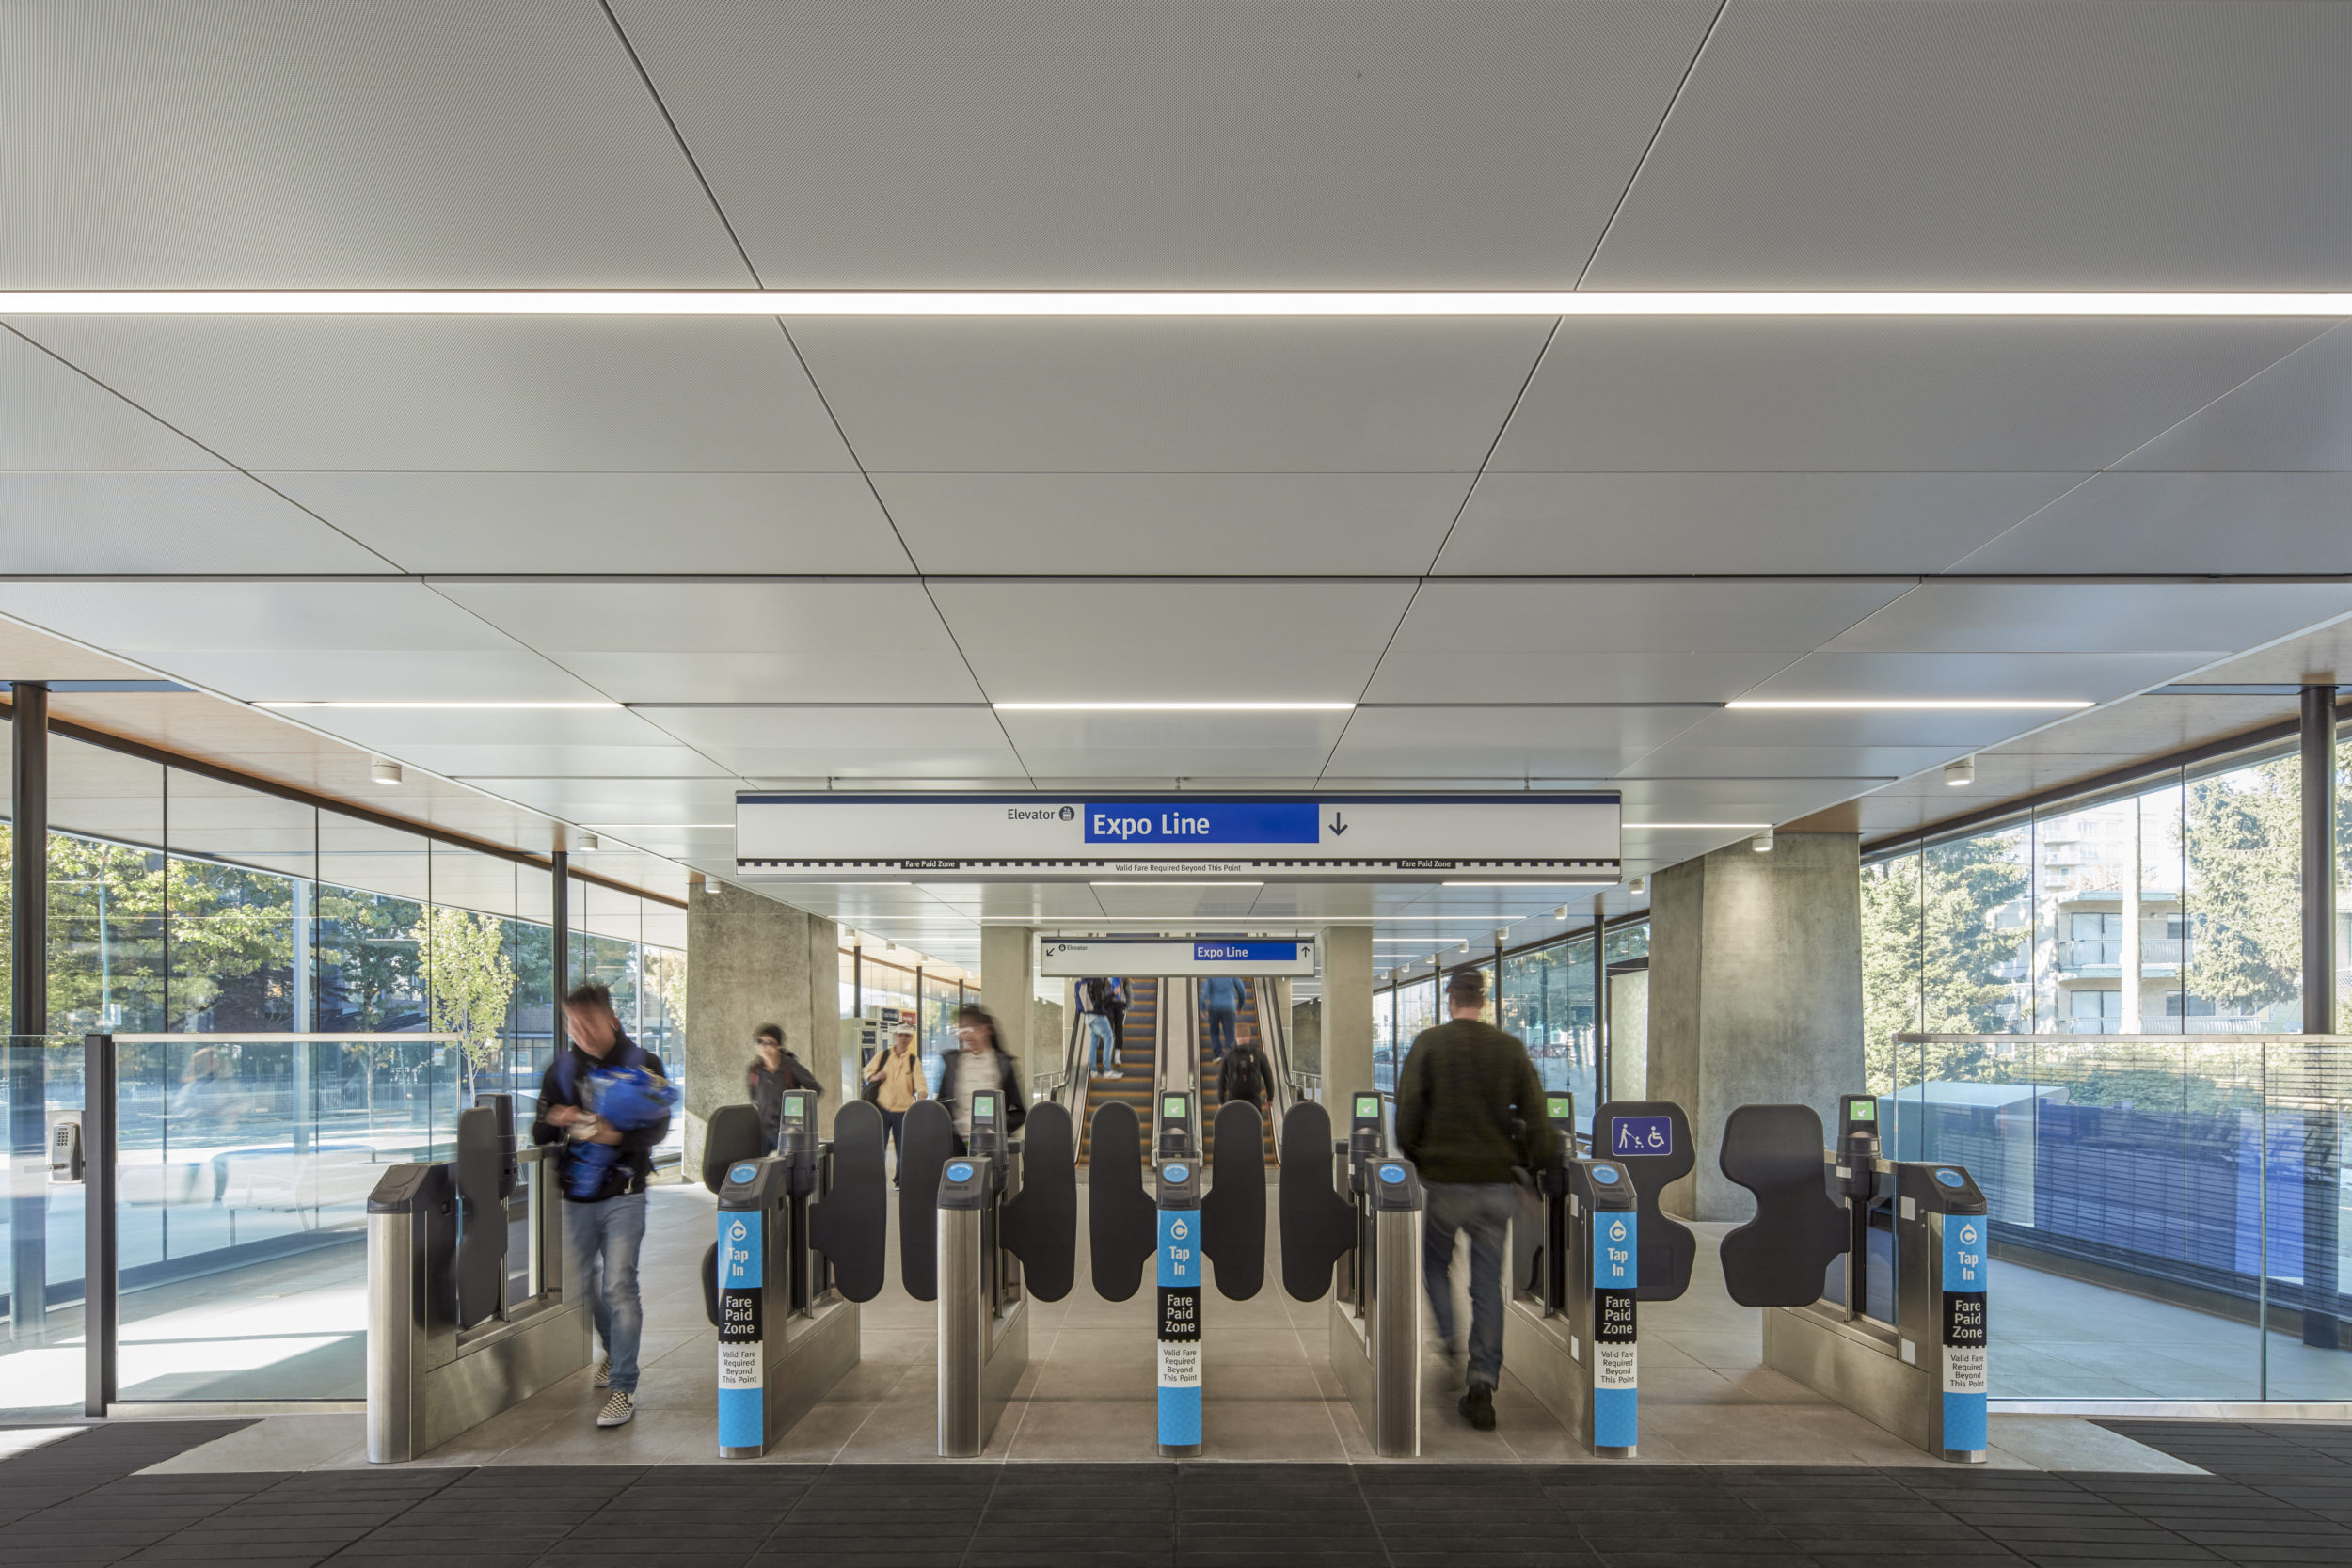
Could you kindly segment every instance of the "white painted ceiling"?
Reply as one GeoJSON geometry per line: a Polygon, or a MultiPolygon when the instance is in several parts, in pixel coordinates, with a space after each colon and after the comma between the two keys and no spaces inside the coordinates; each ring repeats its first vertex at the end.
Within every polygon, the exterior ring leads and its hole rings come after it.
{"type": "MultiPolygon", "coordinates": [[[[1949,757],[2065,735],[2047,713],[1727,712],[1736,697],[2063,696],[2103,703],[2087,757],[2169,744],[2172,701],[2133,695],[2296,637],[2302,679],[2352,601],[2352,327],[2271,321],[865,321],[22,318],[0,329],[0,612],[235,700],[617,701],[605,712],[304,711],[305,723],[682,866],[729,873],[731,794],[741,785],[1256,787],[1604,784],[1624,790],[1629,824],[1625,848],[1632,875],[1861,796],[1895,802],[1949,757]],[[1353,715],[997,714],[992,701],[1354,700],[1353,715]]],[[[2231,0],[1557,0],[892,1],[451,0],[398,6],[126,1],[0,12],[0,286],[2352,289],[2352,7],[2231,0]]],[[[1466,889],[1112,890],[953,887],[796,891],[795,899],[950,961],[976,964],[980,920],[1377,921],[1399,941],[1542,931],[1561,896],[1466,889]]]]}

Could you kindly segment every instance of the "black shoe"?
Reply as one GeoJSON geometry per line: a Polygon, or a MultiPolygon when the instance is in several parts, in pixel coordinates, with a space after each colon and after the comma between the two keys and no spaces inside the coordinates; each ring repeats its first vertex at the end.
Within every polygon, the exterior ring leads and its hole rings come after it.
{"type": "Polygon", "coordinates": [[[1496,1421],[1492,1397],[1493,1391],[1489,1386],[1473,1385],[1464,1394],[1457,1407],[1459,1413],[1468,1419],[1474,1431],[1486,1432],[1495,1431],[1496,1421]]]}

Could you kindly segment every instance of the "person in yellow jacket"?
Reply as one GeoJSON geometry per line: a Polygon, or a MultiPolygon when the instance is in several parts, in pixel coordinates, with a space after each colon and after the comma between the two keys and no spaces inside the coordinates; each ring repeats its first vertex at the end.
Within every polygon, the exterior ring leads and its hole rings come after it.
{"type": "Polygon", "coordinates": [[[878,1086],[873,1099],[885,1120],[887,1140],[894,1152],[893,1185],[897,1185],[897,1157],[902,1155],[901,1130],[906,1113],[916,1101],[928,1097],[928,1084],[912,1029],[899,1028],[888,1049],[876,1053],[864,1073],[865,1082],[878,1086]]]}

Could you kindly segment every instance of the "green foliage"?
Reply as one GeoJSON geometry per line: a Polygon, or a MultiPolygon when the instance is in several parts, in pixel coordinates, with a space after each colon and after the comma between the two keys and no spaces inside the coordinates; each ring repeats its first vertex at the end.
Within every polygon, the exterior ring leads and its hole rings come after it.
{"type": "MultiPolygon", "coordinates": [[[[1867,1086],[1883,1094],[1895,1085],[1897,1032],[1988,1033],[2018,1028],[2015,984],[1994,971],[2017,956],[2023,936],[1994,925],[1999,911],[2026,894],[2029,883],[2020,830],[2009,830],[1935,846],[1923,852],[1865,867],[1862,887],[1863,980],[1867,1086]]],[[[1929,1048],[1924,1067],[1929,1078],[2000,1076],[2000,1070],[1971,1048],[1929,1048]]],[[[1919,1057],[1907,1063],[1906,1082],[1917,1076],[1919,1057]]]]}
{"type": "Polygon", "coordinates": [[[516,971],[505,951],[504,924],[496,917],[451,908],[427,908],[414,936],[424,951],[433,1032],[459,1035],[469,1081],[478,1074],[494,1070],[499,1066],[501,1034],[506,1025],[516,989],[516,971]]]}
{"type": "Polygon", "coordinates": [[[2290,756],[2196,781],[2189,785],[2185,823],[2191,921],[2186,989],[2194,997],[2212,1002],[2219,1013],[2251,1016],[2300,999],[2300,824],[2298,760],[2290,756]]]}

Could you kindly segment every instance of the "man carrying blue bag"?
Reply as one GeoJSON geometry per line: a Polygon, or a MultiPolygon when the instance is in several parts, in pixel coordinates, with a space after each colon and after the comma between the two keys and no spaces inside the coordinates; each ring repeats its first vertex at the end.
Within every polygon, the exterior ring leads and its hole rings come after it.
{"type": "Polygon", "coordinates": [[[570,1042],[544,1074],[532,1136],[535,1145],[562,1145],[554,1173],[566,1203],[565,1218],[571,1252],[579,1261],[604,1354],[594,1382],[612,1390],[596,1421],[599,1427],[618,1427],[633,1419],[643,1316],[637,1265],[645,1227],[651,1150],[666,1137],[677,1095],[657,1060],[628,1037],[615,1016],[607,987],[589,981],[566,994],[563,1010],[570,1042]]]}

